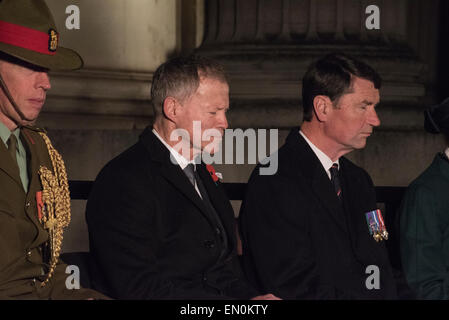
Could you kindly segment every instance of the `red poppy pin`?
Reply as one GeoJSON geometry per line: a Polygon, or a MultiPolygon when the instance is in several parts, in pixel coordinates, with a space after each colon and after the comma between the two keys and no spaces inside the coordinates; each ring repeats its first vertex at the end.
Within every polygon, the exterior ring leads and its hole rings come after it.
{"type": "Polygon", "coordinates": [[[210,174],[215,184],[216,183],[222,178],[222,177],[221,173],[216,172],[213,166],[211,165],[206,165],[206,168],[207,170],[210,174]]]}

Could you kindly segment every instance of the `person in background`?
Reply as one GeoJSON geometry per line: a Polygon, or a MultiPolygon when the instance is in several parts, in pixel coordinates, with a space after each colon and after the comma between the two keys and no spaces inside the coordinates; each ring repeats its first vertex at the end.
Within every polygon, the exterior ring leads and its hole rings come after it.
{"type": "Polygon", "coordinates": [[[442,134],[446,146],[445,150],[436,154],[430,166],[410,184],[406,191],[400,210],[400,237],[401,259],[404,273],[409,286],[414,292],[417,299],[449,299],[449,98],[437,105],[425,109],[425,130],[431,134],[442,134]]]}

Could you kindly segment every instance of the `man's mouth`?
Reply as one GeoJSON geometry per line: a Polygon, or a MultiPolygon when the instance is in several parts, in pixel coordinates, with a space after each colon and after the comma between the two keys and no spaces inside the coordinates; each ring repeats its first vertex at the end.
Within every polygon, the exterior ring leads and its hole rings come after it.
{"type": "Polygon", "coordinates": [[[46,99],[37,98],[35,99],[28,99],[28,101],[32,103],[34,105],[40,107],[44,104],[45,100],[46,99]]]}

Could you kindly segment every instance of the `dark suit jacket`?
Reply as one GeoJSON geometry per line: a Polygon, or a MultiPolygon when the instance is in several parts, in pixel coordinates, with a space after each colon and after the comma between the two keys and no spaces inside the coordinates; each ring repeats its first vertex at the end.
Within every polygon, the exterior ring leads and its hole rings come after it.
{"type": "Polygon", "coordinates": [[[142,134],[136,144],[108,163],[102,170],[95,181],[87,206],[87,219],[89,231],[90,251],[93,259],[92,270],[93,286],[115,298],[130,299],[210,299],[233,298],[247,299],[257,295],[257,291],[253,289],[243,277],[236,253],[235,219],[232,208],[221,186],[214,183],[204,164],[197,165],[197,169],[208,192],[211,201],[221,219],[229,239],[229,250],[223,259],[218,259],[222,245],[219,240],[215,226],[208,210],[180,167],[171,163],[169,151],[148,127],[142,134]]]}
{"type": "Polygon", "coordinates": [[[343,207],[339,202],[330,180],[316,155],[299,133],[299,127],[290,132],[285,144],[278,150],[278,172],[270,176],[261,176],[257,166],[250,179],[247,192],[240,214],[244,269],[249,279],[262,290],[266,290],[282,298],[289,299],[371,299],[396,298],[395,285],[384,242],[378,243],[370,236],[364,213],[376,209],[375,190],[368,174],[345,158],[340,158],[340,171],[342,182],[343,207]],[[377,265],[380,271],[380,289],[368,290],[365,285],[368,276],[365,272],[368,265],[377,265]]]}

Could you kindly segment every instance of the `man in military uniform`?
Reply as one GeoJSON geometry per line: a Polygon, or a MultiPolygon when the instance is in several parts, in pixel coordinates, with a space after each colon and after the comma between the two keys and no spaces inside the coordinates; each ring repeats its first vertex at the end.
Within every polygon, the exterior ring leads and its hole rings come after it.
{"type": "Polygon", "coordinates": [[[66,288],[66,266],[58,259],[61,248],[62,232],[70,220],[70,200],[64,164],[59,154],[52,146],[44,130],[33,126],[45,101],[46,93],[51,87],[47,71],[52,70],[73,70],[81,68],[83,63],[81,57],[74,51],[58,46],[58,37],[54,21],[50,11],[43,0],[0,0],[0,253],[0,299],[79,299],[102,298],[101,294],[89,289],[70,290],[66,288]]]}

